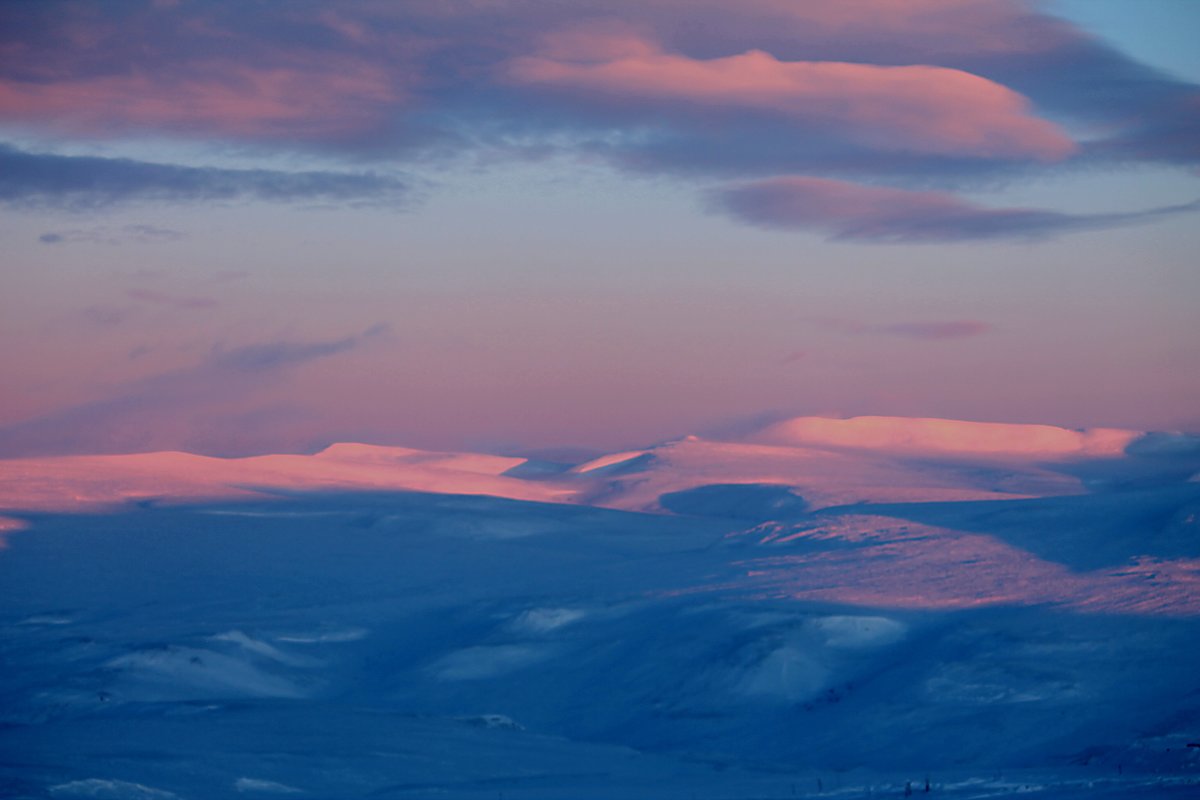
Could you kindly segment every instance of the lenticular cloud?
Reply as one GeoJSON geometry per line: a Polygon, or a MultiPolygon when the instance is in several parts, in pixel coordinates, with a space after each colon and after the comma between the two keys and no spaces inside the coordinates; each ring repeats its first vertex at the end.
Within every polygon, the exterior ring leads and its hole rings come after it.
{"type": "Polygon", "coordinates": [[[707,60],[664,52],[644,41],[604,41],[599,45],[579,40],[586,58],[547,56],[520,57],[508,63],[507,72],[515,83],[539,88],[569,90],[573,98],[590,97],[599,102],[647,111],[662,116],[736,117],[751,111],[778,120],[802,135],[808,130],[825,133],[837,132],[868,148],[991,158],[998,157],[1056,160],[1072,154],[1076,145],[1058,126],[1034,116],[1023,96],[998,84],[961,70],[932,66],[898,66],[816,61],[783,61],[761,50],[707,60]],[[596,51],[615,53],[612,58],[594,59],[596,51]]]}
{"type": "Polygon", "coordinates": [[[1135,212],[1115,214],[1073,214],[1030,208],[991,208],[971,203],[949,193],[870,186],[805,176],[791,176],[751,182],[717,191],[713,197],[715,208],[751,224],[769,228],[817,231],[832,239],[847,241],[921,243],[994,239],[1039,239],[1066,232],[1130,224],[1195,210],[1196,202],[1135,212]]]}
{"type": "Polygon", "coordinates": [[[237,2],[114,4],[92,9],[56,2],[0,8],[0,47],[19,55],[0,66],[0,123],[19,134],[68,143],[129,143],[150,136],[198,145],[238,145],[249,153],[320,159],[320,168],[285,174],[215,170],[208,165],[50,160],[66,153],[7,153],[29,175],[0,187],[9,203],[93,207],[128,200],[184,201],[224,197],[276,202],[314,199],[326,202],[394,201],[404,184],[361,169],[365,161],[390,170],[438,158],[549,152],[604,161],[620,169],[692,179],[779,180],[792,176],[891,187],[907,194],[860,194],[856,201],[894,206],[886,213],[797,215],[731,187],[727,204],[736,219],[778,227],[815,229],[842,241],[929,241],[1050,236],[1158,215],[1160,209],[1087,217],[1053,209],[982,209],[955,195],[930,193],[1030,175],[1049,162],[1064,168],[1119,162],[1199,164],[1200,88],[1138,62],[1070,23],[1021,0],[807,3],[753,0],[732,4],[715,0],[583,0],[576,2],[403,2],[295,3],[269,14],[237,2]],[[87,194],[80,189],[97,170],[116,174],[119,191],[87,194]]]}

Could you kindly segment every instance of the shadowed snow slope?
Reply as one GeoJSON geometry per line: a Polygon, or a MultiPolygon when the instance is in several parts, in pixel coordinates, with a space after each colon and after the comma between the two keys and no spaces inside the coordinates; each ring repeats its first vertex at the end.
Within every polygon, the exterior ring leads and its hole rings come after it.
{"type": "Polygon", "coordinates": [[[214,799],[265,796],[559,800],[904,796],[907,784],[949,798],[1194,797],[1199,781],[1200,699],[1200,482],[1200,452],[1179,442],[1120,453],[1129,434],[1087,435],[1051,428],[892,421],[872,429],[881,445],[794,441],[714,442],[691,437],[562,471],[536,470],[519,480],[520,459],[338,444],[316,455],[215,459],[174,453],[0,461],[0,664],[0,796],[214,799]],[[975,437],[958,449],[938,438],[956,429],[975,437]]]}

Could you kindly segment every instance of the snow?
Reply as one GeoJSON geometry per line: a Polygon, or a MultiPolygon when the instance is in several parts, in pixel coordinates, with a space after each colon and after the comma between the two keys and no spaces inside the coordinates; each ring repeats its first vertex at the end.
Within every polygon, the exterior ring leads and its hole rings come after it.
{"type": "Polygon", "coordinates": [[[314,459],[352,465],[377,465],[393,467],[415,464],[430,468],[486,475],[498,476],[526,463],[527,459],[468,453],[439,453],[396,447],[385,447],[354,443],[336,443],[315,455],[314,459]]]}
{"type": "Polygon", "coordinates": [[[142,649],[122,655],[105,662],[104,667],[115,676],[111,686],[123,696],[143,700],[188,700],[236,697],[302,697],[305,693],[300,687],[283,675],[276,674],[248,657],[195,647],[166,645],[159,647],[142,649]]]}
{"type": "Polygon", "coordinates": [[[512,673],[544,659],[550,654],[546,648],[527,645],[506,645],[470,647],[450,653],[437,661],[430,669],[439,680],[448,681],[477,680],[512,673]]]}
{"type": "Polygon", "coordinates": [[[921,452],[944,455],[1054,457],[1087,455],[1092,456],[1119,456],[1141,433],[1116,429],[1095,429],[1076,431],[1045,425],[988,423],[937,419],[863,416],[846,419],[799,417],[772,425],[754,438],[766,443],[907,452],[921,452]]]}
{"type": "Polygon", "coordinates": [[[893,644],[901,640],[907,632],[907,627],[904,623],[884,617],[833,615],[813,620],[813,626],[825,635],[825,644],[832,648],[855,649],[871,648],[893,644]]]}
{"type": "Polygon", "coordinates": [[[170,452],[111,456],[78,456],[6,460],[0,467],[0,508],[38,509],[95,508],[115,503],[191,499],[243,498],[271,491],[404,490],[487,495],[551,502],[569,490],[505,476],[501,473],[523,464],[524,460],[483,455],[435,453],[417,450],[337,444],[315,455],[277,455],[224,459],[170,452]]]}
{"type": "Polygon", "coordinates": [[[586,612],[578,609],[560,608],[534,608],[522,612],[509,624],[513,630],[537,634],[547,633],[577,622],[586,616],[586,612]]]}
{"type": "Polygon", "coordinates": [[[8,546],[0,552],[0,796],[162,800],[261,796],[507,798],[745,798],[902,796],[907,782],[946,797],[1193,797],[1199,788],[1200,695],[1200,483],[1200,453],[1177,444],[1110,450],[1117,437],[1022,431],[1005,450],[973,423],[932,427],[979,433],[963,447],[911,445],[920,422],[888,424],[910,438],[877,446],[684,438],[568,470],[535,470],[514,478],[520,459],[344,444],[311,456],[210,459],[178,453],[0,461],[0,512],[8,546]]]}
{"type": "Polygon", "coordinates": [[[349,642],[360,640],[368,635],[368,631],[361,628],[350,628],[342,630],[333,630],[308,633],[299,633],[283,634],[273,637],[278,641],[287,643],[310,644],[349,642]]]}
{"type": "MultiPolygon", "coordinates": [[[[590,487],[585,481],[579,488],[581,501],[627,510],[642,511],[663,510],[663,504],[703,501],[703,495],[681,497],[679,493],[722,486],[728,502],[713,502],[702,513],[721,511],[739,517],[766,499],[763,487],[775,487],[775,501],[783,498],[780,487],[812,509],[865,502],[960,501],[1075,494],[1086,491],[1082,478],[1047,466],[1039,460],[974,460],[964,463],[885,451],[840,449],[835,451],[800,446],[713,441],[692,437],[657,446],[634,467],[611,475],[598,476],[590,487]],[[734,493],[737,486],[749,487],[741,496],[734,493]]],[[[793,501],[767,511],[767,517],[799,510],[793,501]]]]}
{"type": "Polygon", "coordinates": [[[50,796],[59,797],[100,798],[106,800],[175,800],[176,794],[129,782],[93,778],[84,780],[73,781],[50,787],[50,796]]]}
{"type": "Polygon", "coordinates": [[[273,794],[302,794],[302,790],[273,781],[244,777],[240,777],[234,783],[235,790],[241,792],[257,792],[273,794]]]}
{"type": "Polygon", "coordinates": [[[578,474],[586,474],[601,471],[614,472],[623,468],[627,469],[636,466],[643,465],[651,455],[650,451],[639,450],[605,455],[571,468],[570,472],[578,474]]]}

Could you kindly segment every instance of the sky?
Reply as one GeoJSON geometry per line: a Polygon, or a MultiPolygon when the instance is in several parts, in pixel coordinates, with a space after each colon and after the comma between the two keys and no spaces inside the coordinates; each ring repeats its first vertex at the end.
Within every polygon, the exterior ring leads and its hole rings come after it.
{"type": "Polygon", "coordinates": [[[510,453],[635,447],[691,433],[717,436],[788,416],[873,414],[1162,430],[1200,430],[1200,215],[1200,55],[1200,4],[1184,0],[847,0],[837,3],[790,0],[439,0],[322,2],[13,0],[0,13],[0,457],[177,449],[214,455],[313,451],[338,440],[510,453]]]}

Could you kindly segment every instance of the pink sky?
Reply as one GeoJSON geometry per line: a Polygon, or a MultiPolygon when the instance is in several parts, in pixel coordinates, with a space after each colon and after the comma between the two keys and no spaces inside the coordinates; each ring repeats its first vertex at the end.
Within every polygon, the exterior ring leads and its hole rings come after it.
{"type": "MultiPolygon", "coordinates": [[[[1196,209],[1200,88],[1163,29],[1140,29],[1137,14],[1098,34],[1095,20],[1024,1],[819,4],[590,0],[569,6],[554,3],[312,4],[262,17],[235,3],[11,6],[0,17],[0,183],[4,267],[0,277],[0,454],[181,449],[219,453],[313,450],[337,440],[510,450],[572,445],[610,449],[796,414],[878,414],[1156,429],[1200,428],[1196,209]]],[[[1190,9],[1166,3],[1181,27],[1196,22],[1190,9]]]]}

